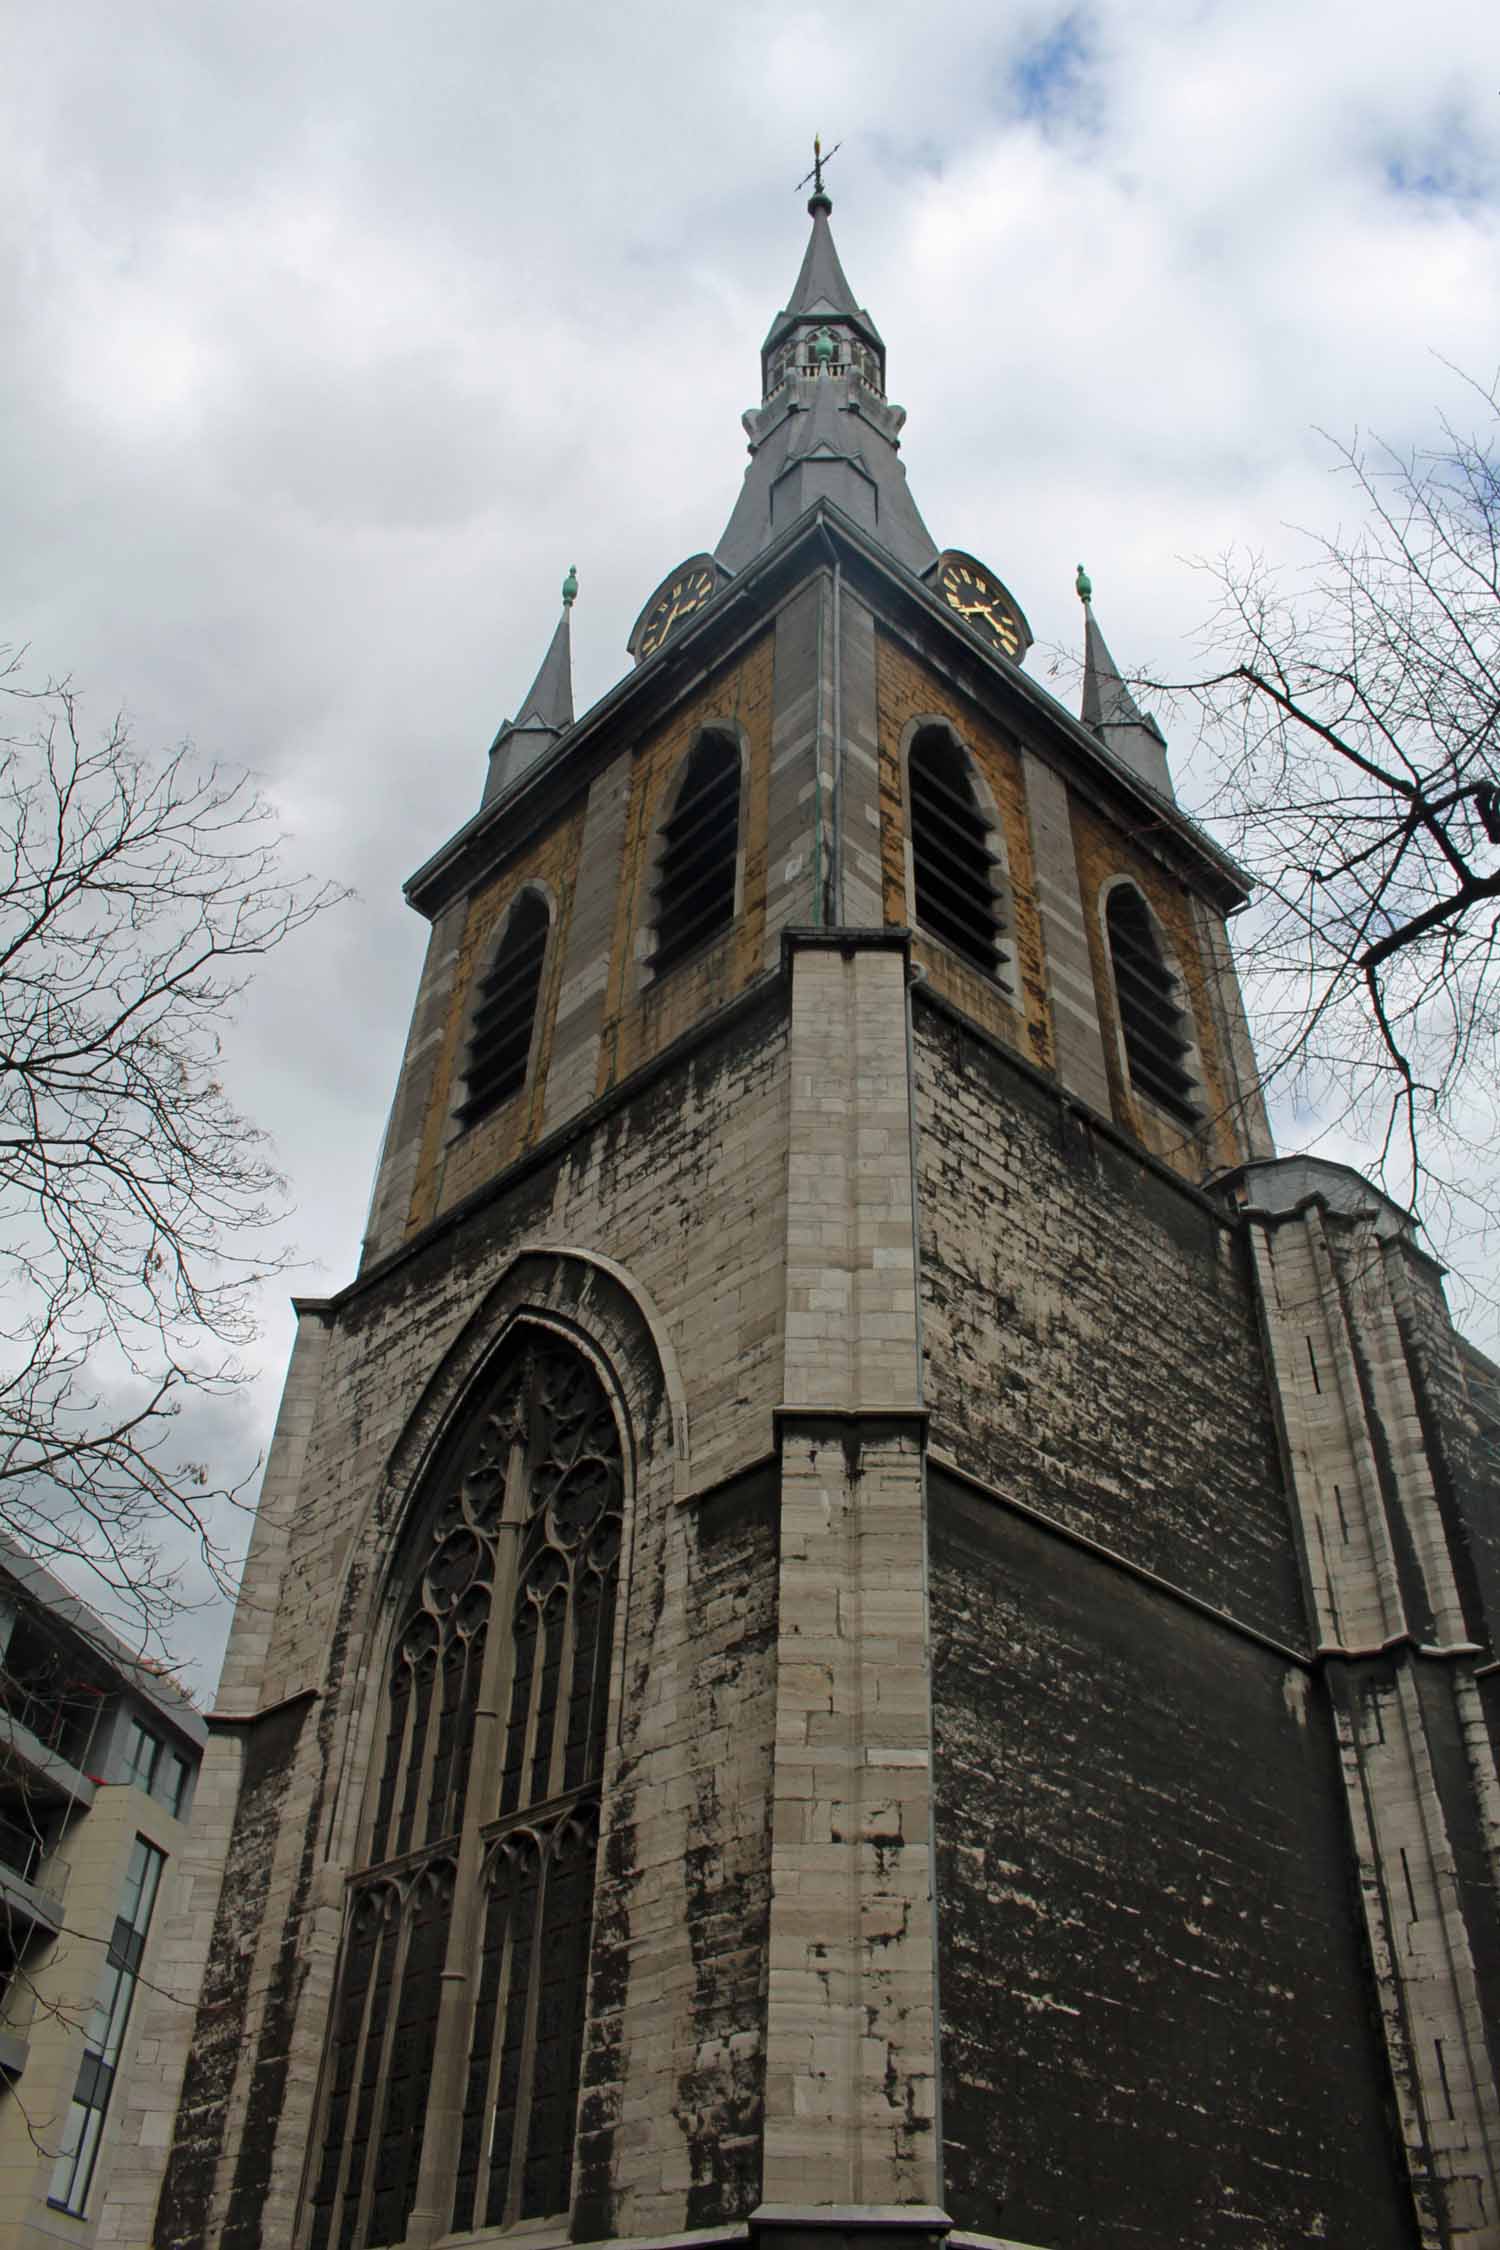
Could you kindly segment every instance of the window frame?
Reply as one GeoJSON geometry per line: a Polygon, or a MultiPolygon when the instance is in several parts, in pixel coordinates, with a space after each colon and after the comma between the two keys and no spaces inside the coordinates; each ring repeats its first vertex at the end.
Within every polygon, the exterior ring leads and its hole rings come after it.
{"type": "Polygon", "coordinates": [[[707,718],[694,729],[690,742],[677,762],[656,811],[651,845],[643,875],[643,911],[639,919],[643,941],[642,980],[647,991],[666,985],[681,969],[703,959],[713,947],[731,934],[743,919],[749,770],[748,744],[743,728],[735,718],[707,718]],[[720,740],[737,761],[736,825],[729,911],[721,923],[661,964],[661,885],[670,825],[675,817],[693,761],[707,740],[720,740]]]}
{"type": "Polygon", "coordinates": [[[1004,819],[979,759],[951,719],[940,713],[926,713],[911,719],[902,733],[900,768],[906,903],[909,924],[924,942],[938,946],[945,955],[997,990],[1010,1007],[1018,1006],[1014,887],[1011,878],[1008,838],[1004,819]],[[990,860],[988,885],[995,940],[995,968],[986,970],[976,959],[920,917],[918,909],[914,799],[911,772],[912,757],[927,734],[941,734],[962,760],[980,818],[985,825],[984,844],[990,860]]]}
{"type": "MultiPolygon", "coordinates": [[[[344,1923],[323,2031],[323,2054],[293,2238],[299,2250],[318,2239],[320,2175],[328,2157],[335,2043],[357,1905],[386,1886],[414,1882],[441,1863],[452,1863],[455,1891],[448,1929],[469,1928],[477,1962],[457,2017],[437,2029],[433,2077],[445,2069],[458,2098],[437,2153],[446,2200],[443,2232],[487,2239],[500,2226],[531,2232],[564,2223],[578,2189],[575,2161],[592,1964],[592,1931],[586,1943],[576,2006],[578,2035],[565,2155],[569,2183],[566,2207],[496,2221],[477,2208],[463,2229],[454,2228],[469,2071],[474,2067],[483,1970],[478,1950],[488,1922],[490,1869],[502,1848],[525,1836],[555,1859],[564,1831],[590,1822],[588,1913],[597,1911],[598,1842],[603,1826],[613,1732],[618,1726],[619,1676],[633,1492],[631,1426],[611,1369],[579,1333],[530,1312],[510,1321],[449,1418],[393,1543],[379,1599],[383,1622],[373,1642],[356,1727],[365,1748],[351,1806],[352,1871],[346,1878],[344,1923]],[[612,1566],[607,1631],[595,1647],[593,1675],[600,1713],[597,1763],[580,1777],[502,1810],[480,1805],[484,1789],[501,1801],[516,1680],[515,1605],[523,1589],[520,1574],[508,1580],[511,1615],[497,1631],[506,1596],[499,1575],[494,1581],[486,1631],[504,1655],[484,1670],[478,1693],[497,1713],[488,1746],[469,1744],[473,1765],[459,1827],[446,1836],[425,1836],[421,1811],[403,1845],[397,1826],[403,1806],[381,1800],[389,1747],[391,1671],[429,1562],[428,1543],[447,1504],[444,1497],[479,1426],[488,1419],[510,1355],[560,1347],[577,1356],[610,1414],[618,1473],[619,1539],[612,1566]]],[[[405,2004],[406,1928],[398,1926],[394,1967],[387,1985],[392,2022],[405,2004]]],[[[561,1772],[570,1748],[567,1704],[557,1703],[548,1773],[561,1772]]],[[[490,2183],[495,2114],[490,2106],[481,2111],[485,2144],[475,2184],[480,2204],[490,2183]]],[[[547,1512],[527,1465],[521,1549],[547,1512]]],[[[378,2063],[370,2135],[384,2121],[390,2085],[388,2053],[378,2063]]],[[[363,2176],[354,2239],[363,2243],[372,2208],[373,2169],[363,2176]]],[[[429,1805],[433,1744],[428,1733],[414,1803],[429,1805]]],[[[346,2191],[346,2149],[328,2223],[337,2239],[346,2191]]],[[[414,2142],[414,2197],[430,2155],[425,2127],[414,2142]]],[[[544,2112],[532,2109],[517,2145],[529,2152],[531,2127],[544,2112]]],[[[437,1727],[442,1655],[428,1708],[437,1727]]],[[[564,1615],[569,1648],[577,1631],[575,1599],[564,1615]]],[[[495,2063],[502,2032],[496,2023],[489,2063],[495,2063]]],[[[403,1792],[400,1767],[392,1787],[403,1792]]]]}
{"type": "Polygon", "coordinates": [[[1139,879],[1122,871],[1109,877],[1099,888],[1097,908],[1113,1013],[1115,1046],[1124,1089],[1151,1119],[1158,1121],[1180,1139],[1194,1140],[1206,1124],[1208,1109],[1202,1057],[1195,1014],[1179,958],[1169,942],[1161,920],[1139,879]],[[1115,945],[1110,923],[1111,904],[1122,892],[1130,892],[1138,902],[1161,968],[1174,987],[1170,1003],[1181,1016],[1183,1042],[1179,1073],[1191,1081],[1192,1095],[1183,1097],[1180,1106],[1141,1082],[1135,1074],[1120,994],[1115,945]]]}
{"type": "Polygon", "coordinates": [[[558,902],[549,885],[537,877],[527,877],[508,900],[480,952],[466,995],[450,1097],[447,1140],[450,1144],[486,1124],[535,1091],[552,974],[556,957],[554,949],[559,923],[558,902]],[[528,899],[536,901],[547,917],[547,931],[537,972],[536,993],[523,1077],[508,1093],[469,1115],[473,1102],[469,1082],[469,1066],[477,1017],[484,1003],[484,986],[497,966],[516,916],[528,899]]]}
{"type": "Polygon", "coordinates": [[[53,2164],[47,2206],[73,2217],[85,2217],[128,2032],[133,2003],[168,1855],[148,1838],[138,1833],[133,1840],[123,1891],[106,1950],[105,1964],[88,2020],[84,2050],[75,2079],[61,2145],[53,2164]],[[56,2192],[64,2176],[67,2190],[56,2192]]]}

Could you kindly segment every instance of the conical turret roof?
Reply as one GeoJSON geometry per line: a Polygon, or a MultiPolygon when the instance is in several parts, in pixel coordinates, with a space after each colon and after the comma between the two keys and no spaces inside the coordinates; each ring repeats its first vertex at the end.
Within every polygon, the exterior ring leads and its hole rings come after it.
{"type": "Polygon", "coordinates": [[[571,567],[564,587],[562,612],[537,675],[514,718],[503,722],[491,746],[489,770],[482,802],[488,803],[532,764],[575,722],[571,670],[571,607],[577,584],[576,573],[571,567]]]}
{"type": "Polygon", "coordinates": [[[1140,710],[1109,649],[1092,609],[1092,584],[1079,565],[1078,590],[1085,609],[1085,659],[1081,719],[1126,767],[1164,796],[1174,796],[1163,735],[1154,718],[1140,710]]]}

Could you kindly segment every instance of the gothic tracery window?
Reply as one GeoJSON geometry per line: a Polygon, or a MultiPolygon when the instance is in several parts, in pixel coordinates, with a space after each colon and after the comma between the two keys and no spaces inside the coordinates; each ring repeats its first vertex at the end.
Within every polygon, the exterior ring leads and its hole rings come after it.
{"type": "Polygon", "coordinates": [[[366,2250],[402,2242],[418,2204],[456,2233],[565,2213],[569,2204],[621,1526],[623,1471],[619,1430],[599,1377],[583,1355],[545,1330],[521,1328],[442,1474],[402,1582],[406,1589],[387,1667],[367,1804],[365,1864],[353,1880],[325,2069],[322,2144],[309,2204],[308,2250],[366,2250]]]}

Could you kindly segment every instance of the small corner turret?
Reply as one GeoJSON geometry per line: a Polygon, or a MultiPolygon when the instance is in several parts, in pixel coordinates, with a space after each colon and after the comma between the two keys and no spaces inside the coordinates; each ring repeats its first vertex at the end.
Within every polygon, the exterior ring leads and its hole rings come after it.
{"type": "Polygon", "coordinates": [[[503,722],[492,743],[482,805],[488,805],[547,751],[575,723],[571,670],[571,610],[578,591],[577,567],[571,563],[561,589],[561,614],[542,664],[515,717],[503,722]]]}
{"type": "Polygon", "coordinates": [[[1078,563],[1075,588],[1085,612],[1085,653],[1081,719],[1123,766],[1159,794],[1176,801],[1168,764],[1165,739],[1155,717],[1140,710],[1106,643],[1092,608],[1093,584],[1082,563],[1078,563]]]}

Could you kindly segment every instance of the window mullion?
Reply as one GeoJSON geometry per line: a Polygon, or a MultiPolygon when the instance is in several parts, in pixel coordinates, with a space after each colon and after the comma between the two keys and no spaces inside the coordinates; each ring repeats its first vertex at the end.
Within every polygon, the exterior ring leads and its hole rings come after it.
{"type": "Polygon", "coordinates": [[[417,2193],[407,2231],[418,2218],[436,2219],[436,2235],[449,2231],[458,2158],[484,1910],[481,1881],[482,1845],[480,1833],[496,1790],[503,1731],[500,1718],[514,1648],[508,1620],[514,1601],[517,1549],[526,1514],[525,1446],[513,1439],[506,1475],[505,1498],[496,1537],[490,1608],[470,1752],[470,1774],[456,1856],[454,1906],[450,1922],[417,2193]]]}
{"type": "MultiPolygon", "coordinates": [[[[369,2118],[369,2129],[363,2153],[356,2218],[352,2239],[357,2246],[366,2243],[388,2091],[391,2056],[412,1933],[412,1907],[416,1886],[414,1878],[409,1888],[400,1893],[399,1921],[394,1957],[386,1986],[387,2001],[369,2118]]],[[[371,1988],[378,1982],[379,1960],[377,1955],[371,1988]]]]}
{"type": "Polygon", "coordinates": [[[540,1851],[533,1937],[530,1951],[520,2073],[517,2090],[515,2125],[504,2224],[514,2224],[522,2215],[525,2187],[526,2163],[532,2123],[532,2099],[535,2079],[536,2035],[540,1985],[542,1980],[547,1893],[551,1869],[551,1849],[555,1829],[547,1832],[540,1851]]]}

